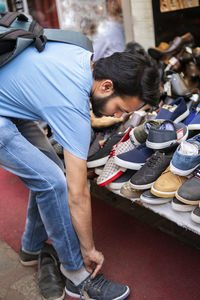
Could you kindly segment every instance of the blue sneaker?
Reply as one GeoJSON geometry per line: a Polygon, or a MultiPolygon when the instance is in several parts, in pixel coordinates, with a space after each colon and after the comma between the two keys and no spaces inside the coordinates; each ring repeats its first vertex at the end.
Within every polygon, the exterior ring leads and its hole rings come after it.
{"type": "Polygon", "coordinates": [[[192,173],[200,164],[200,133],[192,138],[181,144],[176,150],[173,156],[170,164],[170,168],[171,172],[180,176],[186,176],[192,173]]]}
{"type": "Polygon", "coordinates": [[[196,114],[196,108],[193,107],[190,112],[190,113],[186,119],[185,119],[183,123],[187,126],[191,123],[194,118],[196,114]]]}
{"type": "Polygon", "coordinates": [[[189,130],[200,130],[200,105],[198,105],[196,109],[195,110],[194,112],[193,110],[193,117],[191,121],[189,122],[188,127],[189,130]]]}
{"type": "Polygon", "coordinates": [[[135,148],[129,151],[116,156],[115,159],[115,163],[119,166],[129,169],[134,170],[139,170],[146,162],[146,160],[155,152],[151,149],[147,148],[145,143],[142,143],[142,144],[135,148]]]}
{"type": "Polygon", "coordinates": [[[170,147],[174,145],[177,145],[188,138],[188,131],[187,126],[186,126],[182,123],[176,124],[173,122],[169,120],[165,120],[160,126],[155,127],[151,127],[146,141],[146,146],[152,149],[159,150],[164,149],[170,147]]]}
{"type": "Polygon", "coordinates": [[[157,115],[155,119],[162,119],[174,121],[176,123],[178,123],[185,119],[189,114],[190,113],[185,101],[183,97],[180,97],[178,98],[168,105],[164,104],[161,109],[157,115]]]}
{"type": "Polygon", "coordinates": [[[90,279],[90,277],[89,277],[77,286],[76,286],[68,279],[67,278],[65,291],[68,296],[79,299],[108,300],[121,300],[125,299],[129,296],[130,292],[129,288],[127,286],[115,283],[108,280],[104,278],[103,274],[98,274],[94,279],[90,279]]]}

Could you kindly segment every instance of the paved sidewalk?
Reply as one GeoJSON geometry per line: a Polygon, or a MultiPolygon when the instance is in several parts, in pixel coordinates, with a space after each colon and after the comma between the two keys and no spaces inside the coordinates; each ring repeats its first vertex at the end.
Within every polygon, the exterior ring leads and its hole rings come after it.
{"type": "Polygon", "coordinates": [[[9,245],[4,242],[0,241],[0,300],[40,300],[42,299],[39,293],[37,285],[37,273],[35,267],[23,267],[19,261],[18,255],[9,245]]]}

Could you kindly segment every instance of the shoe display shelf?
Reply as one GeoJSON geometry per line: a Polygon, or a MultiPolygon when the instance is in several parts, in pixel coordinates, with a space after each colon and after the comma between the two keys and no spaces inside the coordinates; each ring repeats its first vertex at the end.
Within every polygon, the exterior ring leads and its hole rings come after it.
{"type": "Polygon", "coordinates": [[[157,205],[153,205],[142,202],[139,198],[128,198],[122,195],[119,190],[110,190],[105,187],[99,187],[93,179],[90,186],[91,190],[91,195],[100,199],[108,204],[113,206],[118,209],[122,210],[132,216],[149,225],[167,233],[182,241],[195,247],[196,248],[200,249],[200,225],[194,223],[191,218],[191,212],[179,212],[172,209],[170,202],[168,203],[157,205]]]}

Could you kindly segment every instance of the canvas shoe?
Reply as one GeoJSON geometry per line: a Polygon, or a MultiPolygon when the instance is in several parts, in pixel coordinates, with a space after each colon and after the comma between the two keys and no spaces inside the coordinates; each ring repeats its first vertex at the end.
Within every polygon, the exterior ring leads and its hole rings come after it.
{"type": "Polygon", "coordinates": [[[171,203],[172,208],[176,211],[183,212],[187,212],[191,211],[195,209],[196,205],[191,205],[184,203],[180,201],[175,197],[174,197],[171,203]]]}
{"type": "Polygon", "coordinates": [[[141,190],[150,189],[154,182],[162,173],[167,167],[169,164],[172,157],[172,153],[168,154],[166,154],[162,152],[156,151],[147,161],[142,167],[140,170],[139,170],[131,177],[130,182],[132,188],[141,190]]]}
{"type": "Polygon", "coordinates": [[[119,166],[115,164],[115,157],[116,155],[130,150],[134,148],[135,147],[133,143],[131,141],[129,135],[129,133],[131,129],[129,129],[125,134],[121,140],[114,146],[113,147],[110,153],[110,155],[108,161],[107,161],[101,174],[97,179],[97,185],[102,186],[104,186],[110,183],[116,179],[123,174],[126,170],[126,168],[122,168],[119,166]]]}
{"type": "Polygon", "coordinates": [[[148,191],[143,192],[140,197],[141,201],[142,201],[149,204],[156,205],[167,203],[173,199],[171,198],[166,198],[158,197],[152,194],[150,190],[146,190],[148,191]]]}
{"type": "Polygon", "coordinates": [[[188,179],[184,182],[182,186],[180,186],[175,195],[177,199],[184,203],[192,205],[198,205],[200,202],[200,168],[198,168],[198,169],[194,171],[193,176],[188,179]]]}
{"type": "Polygon", "coordinates": [[[91,279],[90,276],[80,284],[76,287],[68,278],[66,282],[66,286],[65,290],[67,295],[72,297],[76,299],[80,299],[103,300],[122,300],[127,298],[130,293],[130,291],[128,287],[114,282],[112,282],[104,278],[103,274],[99,274],[93,279],[91,279]]]}
{"type": "Polygon", "coordinates": [[[178,188],[185,182],[187,178],[176,175],[171,172],[169,166],[162,174],[154,183],[151,188],[151,193],[159,197],[164,197],[168,198],[170,197],[174,197],[175,194],[178,188]]]}
{"type": "Polygon", "coordinates": [[[102,167],[98,167],[94,169],[95,174],[99,176],[99,174],[100,176],[103,170],[104,166],[100,166],[102,167]]]}
{"type": "Polygon", "coordinates": [[[129,181],[125,183],[124,183],[120,190],[120,193],[127,198],[131,199],[138,200],[140,199],[140,195],[141,195],[143,191],[141,190],[137,190],[132,188],[130,184],[130,181],[129,181]]]}
{"type": "Polygon", "coordinates": [[[132,129],[130,133],[130,138],[135,145],[137,146],[145,142],[147,138],[149,131],[152,126],[157,126],[161,124],[165,120],[149,120],[138,126],[132,129]]]}
{"type": "Polygon", "coordinates": [[[115,163],[119,166],[129,169],[136,170],[138,170],[146,163],[147,159],[155,152],[151,149],[147,148],[145,142],[137,147],[129,151],[122,154],[117,155],[115,158],[115,163]]]}
{"type": "Polygon", "coordinates": [[[191,121],[188,125],[188,129],[191,130],[200,130],[200,105],[196,108],[195,113],[195,114],[191,121]]]}
{"type": "Polygon", "coordinates": [[[191,216],[192,221],[196,223],[200,224],[200,207],[199,206],[197,207],[192,211],[191,216]]]}
{"type": "Polygon", "coordinates": [[[186,140],[188,135],[188,131],[187,126],[186,126],[182,123],[180,123],[176,124],[169,120],[165,120],[160,126],[155,127],[151,127],[146,141],[146,146],[152,149],[158,150],[167,148],[186,140]]]}
{"type": "Polygon", "coordinates": [[[168,105],[164,104],[159,112],[156,117],[156,119],[162,119],[174,121],[174,123],[178,123],[185,119],[189,114],[190,113],[185,101],[183,97],[180,97],[178,98],[168,105]]]}
{"type": "Polygon", "coordinates": [[[107,187],[114,190],[118,190],[121,189],[121,188],[125,182],[129,181],[132,176],[133,176],[136,171],[134,170],[126,170],[128,171],[124,171],[126,172],[124,173],[119,177],[115,180],[113,182],[109,183],[107,187]]]}
{"type": "Polygon", "coordinates": [[[93,168],[98,167],[104,165],[107,161],[109,156],[110,150],[111,152],[112,147],[120,141],[124,134],[125,133],[116,133],[118,134],[113,134],[112,136],[108,138],[98,152],[87,158],[87,167],[89,168],[93,168]]]}
{"type": "Polygon", "coordinates": [[[200,133],[192,138],[187,140],[187,141],[181,143],[176,150],[173,156],[172,160],[170,164],[170,170],[175,174],[182,176],[186,176],[192,173],[200,164],[200,133]]]}

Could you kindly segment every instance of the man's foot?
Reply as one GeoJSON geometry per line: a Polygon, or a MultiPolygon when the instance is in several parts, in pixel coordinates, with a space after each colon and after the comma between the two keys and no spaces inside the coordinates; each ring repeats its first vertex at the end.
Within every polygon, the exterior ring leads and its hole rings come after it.
{"type": "Polygon", "coordinates": [[[126,286],[112,282],[104,278],[103,274],[98,274],[93,280],[89,277],[77,286],[76,286],[68,279],[67,279],[65,288],[66,294],[72,297],[79,299],[104,300],[122,300],[127,298],[130,292],[129,288],[126,286]]]}
{"type": "Polygon", "coordinates": [[[20,247],[19,255],[21,264],[25,266],[32,266],[37,265],[38,262],[38,258],[39,254],[31,254],[27,253],[22,250],[22,247],[20,247]]]}
{"type": "Polygon", "coordinates": [[[65,295],[64,287],[65,285],[59,267],[57,253],[55,256],[52,250],[47,248],[49,247],[44,247],[41,251],[39,255],[38,266],[38,283],[41,295],[44,300],[60,300],[64,299],[65,295]]]}

